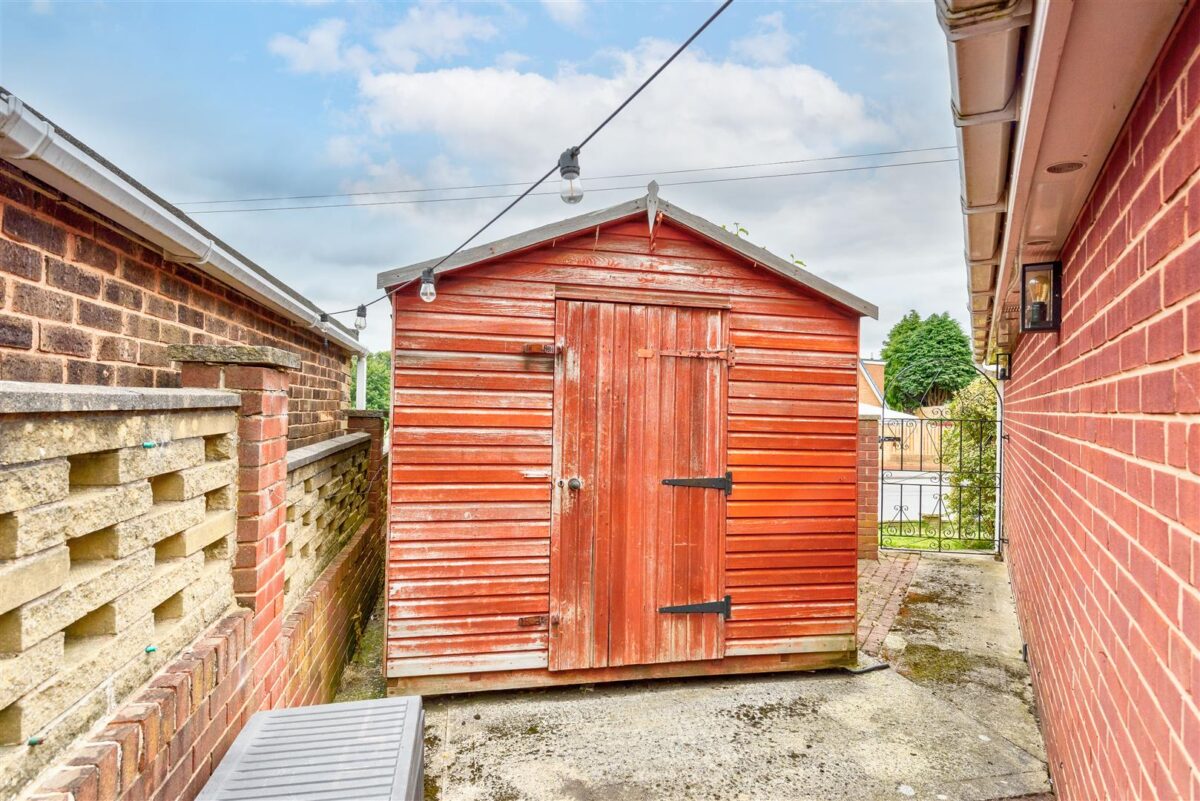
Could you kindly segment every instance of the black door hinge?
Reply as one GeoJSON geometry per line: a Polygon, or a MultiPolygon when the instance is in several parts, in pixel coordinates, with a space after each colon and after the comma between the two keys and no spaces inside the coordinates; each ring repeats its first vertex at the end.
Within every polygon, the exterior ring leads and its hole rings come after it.
{"type": "Polygon", "coordinates": [[[731,495],[733,488],[732,473],[727,471],[723,477],[703,478],[668,478],[662,480],[662,484],[672,486],[714,488],[723,490],[727,496],[731,495]]]}
{"type": "Polygon", "coordinates": [[[660,607],[658,612],[668,614],[711,613],[720,613],[727,621],[731,617],[731,595],[726,595],[722,600],[681,605],[660,607]]]}

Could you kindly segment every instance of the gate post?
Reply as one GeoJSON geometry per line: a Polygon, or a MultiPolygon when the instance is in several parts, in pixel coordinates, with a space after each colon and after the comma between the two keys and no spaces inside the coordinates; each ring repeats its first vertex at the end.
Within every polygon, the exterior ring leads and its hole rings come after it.
{"type": "Polygon", "coordinates": [[[857,444],[856,475],[858,558],[874,560],[878,559],[879,535],[879,502],[880,452],[879,445],[880,419],[878,415],[860,415],[858,425],[857,444]]]}

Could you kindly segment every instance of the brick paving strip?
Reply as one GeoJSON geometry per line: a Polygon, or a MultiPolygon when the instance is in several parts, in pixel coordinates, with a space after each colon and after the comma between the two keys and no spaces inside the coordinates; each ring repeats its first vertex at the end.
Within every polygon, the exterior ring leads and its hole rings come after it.
{"type": "Polygon", "coordinates": [[[858,560],[859,571],[858,588],[859,593],[857,639],[859,649],[873,656],[879,656],[884,641],[899,611],[920,560],[920,553],[890,552],[880,550],[878,560],[858,560]]]}

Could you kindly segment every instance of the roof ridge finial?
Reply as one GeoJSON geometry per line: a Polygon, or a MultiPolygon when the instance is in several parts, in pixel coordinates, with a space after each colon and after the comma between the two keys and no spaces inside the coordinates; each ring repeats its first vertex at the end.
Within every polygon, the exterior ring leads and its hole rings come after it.
{"type": "Polygon", "coordinates": [[[659,187],[657,181],[652,180],[647,186],[646,206],[648,221],[649,237],[652,250],[655,236],[655,230],[659,213],[659,204],[658,191],[659,187]]]}

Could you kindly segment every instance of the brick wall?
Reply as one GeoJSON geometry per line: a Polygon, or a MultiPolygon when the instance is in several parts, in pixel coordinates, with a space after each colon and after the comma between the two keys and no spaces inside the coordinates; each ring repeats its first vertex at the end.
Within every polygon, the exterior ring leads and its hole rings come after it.
{"type": "Polygon", "coordinates": [[[169,344],[243,343],[279,347],[300,354],[304,363],[289,389],[290,444],[295,448],[336,435],[344,426],[342,411],[349,406],[349,356],[348,352],[189,267],[164,261],[159,251],[130,232],[76,204],[5,161],[0,165],[0,380],[148,387],[179,387],[179,369],[166,357],[169,344]]]}
{"type": "MultiPolygon", "coordinates": [[[[288,461],[304,450],[286,450],[288,374],[276,364],[213,364],[215,353],[198,352],[183,364],[182,383],[200,394],[217,387],[236,392],[234,409],[224,431],[236,431],[236,441],[205,442],[205,458],[235,458],[236,472],[223,474],[226,485],[218,498],[236,512],[225,538],[223,584],[216,591],[198,593],[226,616],[190,643],[172,635],[155,654],[140,654],[142,673],[107,694],[95,727],[79,740],[56,719],[34,732],[37,740],[0,748],[0,755],[50,765],[32,785],[2,772],[8,793],[25,783],[25,796],[45,801],[80,801],[87,798],[186,801],[198,792],[251,715],[262,709],[330,701],[382,585],[384,520],[358,512],[384,508],[383,420],[355,421],[363,431],[319,446],[324,456],[307,463],[328,470],[359,491],[355,503],[328,502],[314,521],[333,530],[312,532],[307,542],[321,542],[328,551],[316,569],[294,574],[296,595],[285,612],[288,536],[288,461]],[[358,479],[373,464],[377,466],[364,483],[358,479]],[[228,613],[234,599],[241,608],[228,613]]],[[[15,449],[28,456],[45,446],[45,438],[29,438],[27,430],[14,430],[0,441],[0,457],[15,449]]],[[[154,556],[175,554],[173,543],[201,542],[187,531],[161,539],[154,556]]],[[[90,474],[72,465],[71,475],[89,475],[120,461],[89,457],[90,474]]],[[[165,502],[180,503],[169,491],[181,482],[149,480],[156,498],[162,483],[165,502]]],[[[97,430],[120,430],[132,442],[141,436],[136,427],[97,423],[97,430]]],[[[187,476],[197,465],[159,464],[171,476],[187,476]]],[[[75,442],[77,429],[61,425],[52,429],[59,440],[75,442]]],[[[9,486],[27,495],[38,482],[13,481],[9,486]]],[[[197,492],[212,493],[206,484],[183,481],[197,492]]],[[[270,349],[246,349],[251,355],[271,357],[270,349]]],[[[0,599],[7,599],[9,584],[0,585],[0,599]]],[[[331,481],[313,489],[318,498],[331,481]]],[[[338,494],[330,489],[323,500],[334,500],[338,494]]]]}
{"type": "Polygon", "coordinates": [[[1200,4],[1191,1],[1154,67],[1064,250],[1063,324],[1060,333],[1025,335],[1013,357],[1013,376],[1006,389],[1007,432],[1005,510],[1011,572],[1057,792],[1063,799],[1200,797],[1200,370],[1200,58],[1200,4]]]}
{"type": "Polygon", "coordinates": [[[879,434],[880,421],[878,417],[860,416],[858,428],[857,467],[858,559],[877,559],[879,536],[879,497],[880,463],[879,434]]]}

